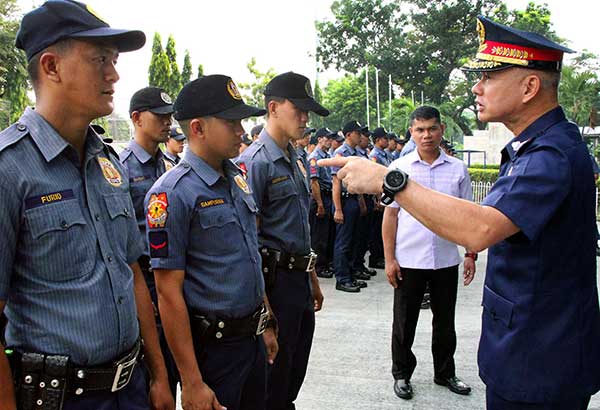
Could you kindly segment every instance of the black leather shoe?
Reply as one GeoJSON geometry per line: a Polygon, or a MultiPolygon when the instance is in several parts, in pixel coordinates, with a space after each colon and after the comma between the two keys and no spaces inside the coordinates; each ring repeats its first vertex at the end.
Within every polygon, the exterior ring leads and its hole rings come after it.
{"type": "Polygon", "coordinates": [[[318,271],[316,272],[317,276],[323,278],[332,278],[333,276],[333,272],[328,270],[324,270],[326,269],[318,271]]]}
{"type": "Polygon", "coordinates": [[[380,269],[385,269],[385,262],[383,259],[371,260],[370,258],[369,263],[369,268],[380,269]]]}
{"type": "Polygon", "coordinates": [[[369,285],[365,282],[361,280],[356,280],[356,279],[352,281],[353,286],[356,286],[360,288],[367,288],[368,286],[369,285]]]}
{"type": "Polygon", "coordinates": [[[370,280],[371,278],[372,277],[368,274],[361,271],[354,271],[352,275],[354,279],[361,280],[370,280]]]}
{"type": "Polygon", "coordinates": [[[376,276],[377,274],[376,270],[367,268],[368,267],[363,266],[362,268],[362,272],[367,274],[371,276],[376,276]]]}
{"type": "Polygon", "coordinates": [[[394,385],[394,393],[400,398],[406,400],[412,399],[413,395],[413,391],[412,386],[410,380],[398,379],[400,380],[395,380],[394,385]]]}
{"type": "Polygon", "coordinates": [[[354,285],[354,283],[343,283],[337,282],[336,285],[336,289],[345,292],[355,293],[360,292],[360,287],[354,285]]]}
{"type": "Polygon", "coordinates": [[[435,378],[434,383],[439,385],[448,387],[449,390],[457,394],[462,395],[469,395],[471,392],[471,388],[466,384],[456,377],[452,377],[447,379],[441,379],[435,378]]]}

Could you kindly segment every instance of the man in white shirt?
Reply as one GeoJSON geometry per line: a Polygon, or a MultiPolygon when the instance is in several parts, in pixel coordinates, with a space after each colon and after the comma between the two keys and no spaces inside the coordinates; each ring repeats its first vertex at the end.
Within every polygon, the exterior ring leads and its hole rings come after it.
{"type": "MultiPolygon", "coordinates": [[[[465,395],[470,394],[471,388],[455,376],[454,354],[456,347],[456,335],[454,321],[458,279],[458,266],[461,261],[457,246],[433,233],[400,207],[395,201],[385,209],[382,227],[386,274],[389,282],[394,288],[394,313],[392,337],[392,352],[394,384],[394,391],[401,399],[412,399],[413,392],[410,380],[417,363],[412,347],[422,299],[427,282],[429,283],[433,318],[432,348],[434,367],[434,382],[447,387],[454,393],[465,395]]],[[[445,126],[441,123],[440,112],[432,107],[424,106],[416,109],[411,115],[411,125],[410,132],[416,145],[415,151],[392,162],[390,168],[400,169],[409,174],[412,179],[429,188],[463,199],[472,200],[471,182],[465,163],[447,155],[440,148],[445,126]]],[[[466,252],[464,262],[464,285],[470,284],[475,273],[476,253],[466,252]]]]}

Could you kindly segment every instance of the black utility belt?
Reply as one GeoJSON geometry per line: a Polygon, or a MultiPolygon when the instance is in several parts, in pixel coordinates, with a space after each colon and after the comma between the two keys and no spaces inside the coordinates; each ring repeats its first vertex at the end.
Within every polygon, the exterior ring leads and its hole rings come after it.
{"type": "Polygon", "coordinates": [[[252,314],[243,318],[232,319],[230,318],[220,318],[205,314],[191,311],[189,314],[191,327],[193,336],[201,342],[212,341],[221,341],[233,338],[245,337],[261,335],[266,330],[269,320],[269,315],[265,305],[261,304],[252,314]]]}
{"type": "Polygon", "coordinates": [[[61,409],[65,396],[72,395],[79,396],[87,392],[109,391],[116,392],[128,385],[136,365],[142,359],[142,342],[138,339],[133,348],[113,363],[89,367],[79,366],[71,363],[68,356],[54,355],[27,352],[21,353],[8,349],[6,350],[16,387],[18,404],[18,409],[28,409],[41,408],[50,410],[61,409]]]}
{"type": "Polygon", "coordinates": [[[312,272],[315,266],[317,258],[317,254],[311,251],[309,254],[293,254],[282,252],[278,250],[269,248],[262,248],[261,253],[263,260],[263,265],[271,265],[270,260],[276,267],[291,271],[295,271],[312,272]]]}
{"type": "Polygon", "coordinates": [[[343,191],[342,193],[341,191],[341,198],[348,199],[350,199],[357,198],[357,194],[351,194],[347,192],[343,191]]]}

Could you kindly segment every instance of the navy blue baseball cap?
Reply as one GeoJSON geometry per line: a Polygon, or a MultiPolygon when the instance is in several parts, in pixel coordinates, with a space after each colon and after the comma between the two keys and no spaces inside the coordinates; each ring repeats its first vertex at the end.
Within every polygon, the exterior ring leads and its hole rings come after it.
{"type": "Polygon", "coordinates": [[[164,89],[156,87],[145,87],[135,92],[130,100],[130,105],[129,110],[130,116],[135,111],[140,112],[149,111],[155,114],[172,114],[174,110],[171,98],[164,89]]]}
{"type": "Polygon", "coordinates": [[[116,29],[112,28],[87,5],[79,2],[68,0],[50,0],[25,15],[22,20],[15,41],[16,47],[25,51],[28,62],[36,54],[59,41],[67,39],[105,39],[111,41],[120,52],[134,51],[144,46],[146,39],[145,35],[142,31],[134,30],[116,29]]]}
{"type": "Polygon", "coordinates": [[[180,92],[174,104],[174,118],[179,121],[201,117],[210,116],[227,120],[239,120],[254,116],[261,116],[266,114],[266,110],[251,106],[245,104],[237,87],[231,78],[227,76],[218,74],[199,77],[199,78],[186,84],[180,92]]]}
{"type": "Polygon", "coordinates": [[[389,134],[387,133],[383,127],[377,127],[379,128],[375,128],[371,133],[371,135],[374,141],[380,138],[384,138],[388,139],[389,138],[389,134]]]}
{"type": "Polygon", "coordinates": [[[182,141],[186,138],[180,126],[172,126],[170,129],[169,138],[171,138],[177,141],[182,141]]]}
{"type": "Polygon", "coordinates": [[[561,72],[563,53],[574,53],[574,51],[550,40],[539,34],[516,29],[493,21],[483,16],[477,16],[477,29],[480,45],[475,58],[464,65],[460,70],[472,72],[496,71],[512,67],[517,67],[549,71],[561,72]]]}
{"type": "Polygon", "coordinates": [[[270,96],[284,98],[290,101],[298,108],[305,111],[311,111],[320,116],[329,116],[329,111],[318,103],[314,98],[311,84],[309,79],[303,75],[292,72],[288,72],[275,76],[267,85],[264,92],[264,96],[270,96]]]}
{"type": "Polygon", "coordinates": [[[345,124],[341,132],[345,135],[350,132],[357,131],[360,133],[364,133],[368,132],[368,127],[364,127],[357,121],[353,120],[345,124]]]}
{"type": "Polygon", "coordinates": [[[315,135],[317,138],[322,137],[326,137],[329,139],[336,139],[338,134],[336,132],[332,131],[328,128],[324,127],[325,128],[321,128],[316,131],[315,135]]]}

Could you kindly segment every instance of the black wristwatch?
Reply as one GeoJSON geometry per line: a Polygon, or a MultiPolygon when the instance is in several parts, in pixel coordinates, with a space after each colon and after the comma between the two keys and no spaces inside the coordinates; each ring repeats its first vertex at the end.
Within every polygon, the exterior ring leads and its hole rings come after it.
{"type": "Polygon", "coordinates": [[[394,200],[395,194],[401,191],[406,187],[408,180],[408,174],[400,170],[395,169],[389,171],[384,178],[383,187],[383,194],[381,199],[381,203],[385,205],[390,205],[394,200]]]}

